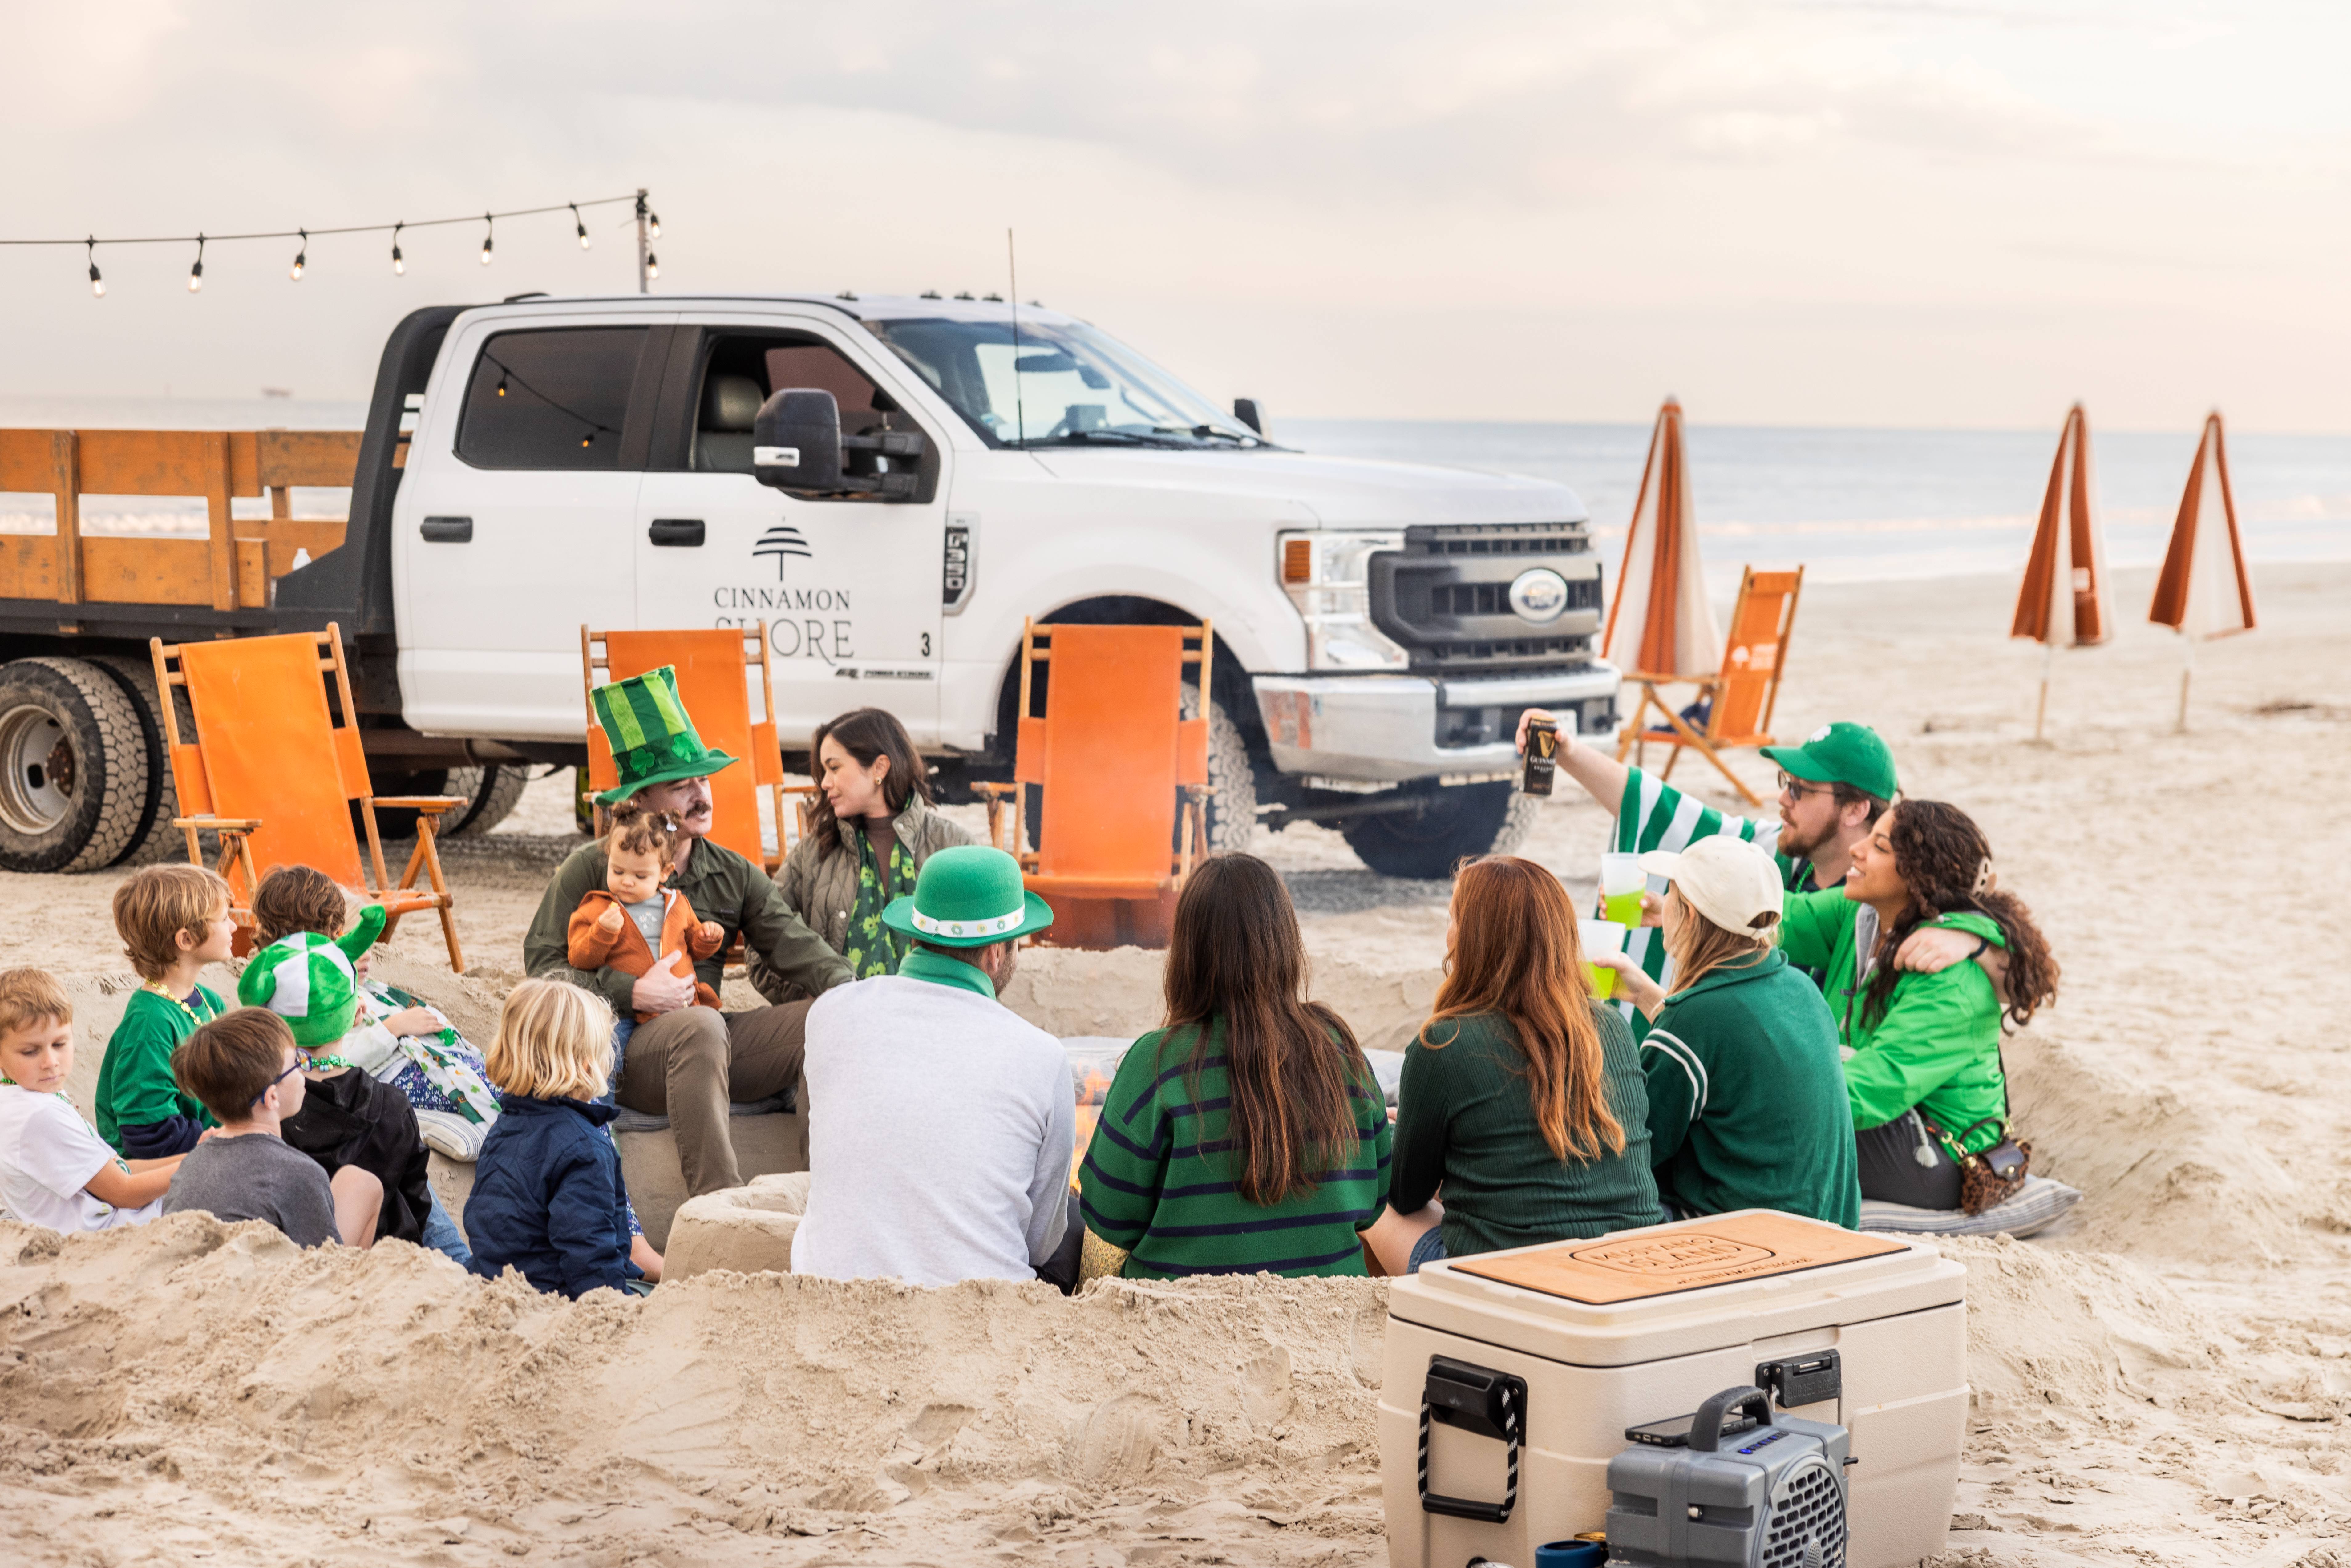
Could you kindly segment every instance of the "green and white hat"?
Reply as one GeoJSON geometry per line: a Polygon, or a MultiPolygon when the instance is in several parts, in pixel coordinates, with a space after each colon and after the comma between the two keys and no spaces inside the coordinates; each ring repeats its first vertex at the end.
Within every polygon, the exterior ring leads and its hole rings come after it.
{"type": "Polygon", "coordinates": [[[596,724],[601,728],[611,749],[620,783],[594,797],[600,804],[613,805],[651,785],[712,775],[737,760],[730,755],[705,747],[678,696],[674,666],[664,665],[643,674],[590,689],[590,697],[596,724]]]}
{"type": "Polygon", "coordinates": [[[315,933],[298,933],[283,938],[255,954],[238,979],[237,995],[242,1005],[266,1008],[286,1019],[298,1044],[307,1050],[336,1044],[350,1032],[360,991],[354,963],[374,942],[385,924],[385,910],[379,904],[364,907],[352,929],[338,939],[315,933]]]}
{"type": "Polygon", "coordinates": [[[961,845],[939,851],[922,864],[914,894],[894,899],[882,913],[881,921],[892,929],[938,946],[970,947],[986,946],[1041,931],[1050,926],[1055,916],[1044,900],[1025,889],[1019,863],[1003,851],[984,845],[961,845]]]}

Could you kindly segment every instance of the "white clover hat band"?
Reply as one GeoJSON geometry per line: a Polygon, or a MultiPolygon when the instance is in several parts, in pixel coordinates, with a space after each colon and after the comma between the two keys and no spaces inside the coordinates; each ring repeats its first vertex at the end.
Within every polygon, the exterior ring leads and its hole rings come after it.
{"type": "Polygon", "coordinates": [[[1025,923],[1026,906],[1017,904],[1008,914],[981,920],[937,920],[925,915],[917,908],[909,911],[907,918],[917,930],[931,935],[956,937],[999,935],[1018,930],[1025,923]]]}

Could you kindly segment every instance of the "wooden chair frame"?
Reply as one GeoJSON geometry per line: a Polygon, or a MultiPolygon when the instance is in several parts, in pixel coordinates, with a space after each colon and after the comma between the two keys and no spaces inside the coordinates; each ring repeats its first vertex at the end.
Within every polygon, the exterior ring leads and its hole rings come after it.
{"type": "MultiPolygon", "coordinates": [[[[437,912],[454,973],[465,973],[465,967],[454,918],[454,903],[436,852],[439,818],[467,802],[464,798],[444,796],[378,797],[370,792],[351,797],[358,804],[374,882],[361,895],[381,901],[389,894],[426,893],[415,884],[420,873],[429,880],[429,902],[422,905],[437,912]],[[376,812],[378,806],[418,811],[416,841],[398,884],[390,884],[376,812]]],[[[227,818],[207,813],[175,817],[172,825],[184,832],[190,864],[204,865],[199,835],[206,830],[219,834],[221,852],[214,870],[235,886],[232,871],[242,873],[247,904],[232,908],[241,925],[251,925],[249,902],[260,881],[248,841],[264,819],[227,818]]],[[[150,640],[167,745],[179,800],[209,799],[209,781],[199,791],[181,775],[183,749],[202,750],[203,737],[189,742],[181,733],[174,687],[186,689],[186,676],[179,665],[182,646],[150,640]]],[[[363,772],[365,764],[338,623],[332,622],[313,635],[319,650],[317,666],[321,674],[331,674],[340,717],[334,725],[338,765],[355,758],[363,772]]],[[[390,914],[379,941],[389,941],[405,912],[390,914]]]]}
{"type": "MultiPolygon", "coordinates": [[[[1660,778],[1667,780],[1684,748],[1694,748],[1708,759],[1750,805],[1760,808],[1765,802],[1729,768],[1720,751],[1733,745],[1774,745],[1770,731],[1802,590],[1802,569],[1798,567],[1776,630],[1776,654],[1756,735],[1734,737],[1725,735],[1727,710],[1721,697],[1729,678],[1729,646],[1726,650],[1726,670],[1708,676],[1667,677],[1634,674],[1625,677],[1640,686],[1642,694],[1630,720],[1622,727],[1616,757],[1620,764],[1630,752],[1638,765],[1645,763],[1646,745],[1654,742],[1672,747],[1660,778]],[[1684,682],[1696,686],[1711,704],[1704,734],[1696,729],[1658,693],[1658,686],[1684,682]],[[1670,727],[1664,732],[1644,730],[1643,722],[1652,706],[1670,727]]],[[[1751,566],[1745,569],[1730,622],[1734,639],[1744,617],[1756,573],[1751,566]]]]}
{"type": "MultiPolygon", "coordinates": [[[[775,855],[760,854],[765,868],[772,876],[795,843],[794,824],[799,839],[806,837],[817,784],[791,785],[782,781],[779,758],[777,779],[765,787],[769,792],[778,841],[775,855]],[[785,805],[787,796],[795,798],[796,812],[788,815],[785,805]]],[[[765,630],[756,626],[742,629],[744,666],[758,673],[760,700],[752,716],[755,732],[762,724],[769,735],[776,734],[775,685],[765,630]]],[[[580,628],[583,705],[592,729],[594,711],[591,696],[600,671],[610,676],[610,663],[605,642],[606,633],[583,623],[580,628]]],[[[599,836],[609,827],[609,809],[600,804],[593,807],[593,822],[599,836]]]]}
{"type": "MultiPolygon", "coordinates": [[[[1037,851],[1021,847],[1027,784],[1013,782],[977,782],[972,788],[987,800],[988,844],[1013,854],[1026,873],[1037,873],[1040,867],[1037,851]],[[1004,809],[1008,800],[1017,808],[1008,815],[1004,809]]],[[[1178,818],[1180,849],[1176,852],[1168,889],[1179,892],[1197,859],[1206,857],[1205,803],[1214,786],[1178,784],[1183,799],[1178,818]]],[[[1024,616],[1016,728],[1019,725],[1043,718],[1033,713],[1034,664],[1050,662],[1050,637],[1057,628],[1024,616]]],[[[1205,711],[1213,636],[1212,622],[1205,620],[1196,629],[1186,628],[1186,643],[1196,637],[1198,647],[1186,646],[1180,662],[1197,667],[1201,674],[1200,687],[1205,711]]]]}

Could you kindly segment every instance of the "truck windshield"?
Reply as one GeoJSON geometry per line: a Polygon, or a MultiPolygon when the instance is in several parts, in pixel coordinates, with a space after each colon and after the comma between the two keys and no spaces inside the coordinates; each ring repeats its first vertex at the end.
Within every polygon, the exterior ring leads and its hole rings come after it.
{"type": "Polygon", "coordinates": [[[1072,323],[1020,323],[1017,347],[1011,324],[931,319],[871,321],[867,326],[935,391],[992,446],[1050,445],[1264,446],[1259,436],[1157,366],[1092,327],[1072,323]]]}

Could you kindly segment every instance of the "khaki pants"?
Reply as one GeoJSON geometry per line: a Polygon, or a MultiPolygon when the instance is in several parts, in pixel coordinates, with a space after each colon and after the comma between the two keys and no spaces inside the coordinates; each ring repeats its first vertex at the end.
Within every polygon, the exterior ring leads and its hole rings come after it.
{"type": "Polygon", "coordinates": [[[684,1183],[691,1196],[743,1185],[729,1134],[729,1102],[752,1103],[779,1094],[799,1081],[803,1056],[806,1017],[811,1003],[800,1001],[726,1015],[700,1005],[682,1009],[637,1026],[628,1042],[617,1098],[627,1109],[669,1118],[684,1183]]]}

